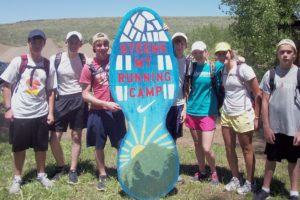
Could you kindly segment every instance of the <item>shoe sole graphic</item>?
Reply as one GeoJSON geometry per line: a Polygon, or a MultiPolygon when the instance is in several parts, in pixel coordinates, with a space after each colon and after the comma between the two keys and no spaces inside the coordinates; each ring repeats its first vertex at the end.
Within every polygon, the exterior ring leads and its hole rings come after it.
{"type": "Polygon", "coordinates": [[[177,61],[174,55],[169,33],[163,30],[162,21],[154,11],[147,8],[137,8],[128,12],[123,18],[117,34],[115,38],[110,59],[110,88],[113,99],[121,106],[128,123],[128,130],[120,146],[117,163],[118,179],[123,190],[135,199],[157,199],[165,195],[175,187],[179,173],[179,168],[178,153],[174,142],[165,125],[166,116],[177,96],[178,92],[177,86],[179,82],[177,61]]]}

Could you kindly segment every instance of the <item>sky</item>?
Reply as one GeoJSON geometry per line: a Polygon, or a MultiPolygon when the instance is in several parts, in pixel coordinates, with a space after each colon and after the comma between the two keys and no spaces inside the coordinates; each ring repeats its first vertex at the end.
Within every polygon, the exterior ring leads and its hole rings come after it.
{"type": "Polygon", "coordinates": [[[221,0],[4,0],[1,2],[0,15],[0,24],[14,23],[20,21],[47,19],[76,18],[105,17],[122,17],[130,10],[137,7],[147,7],[153,10],[161,16],[225,16],[225,13],[220,10],[219,7],[221,0]]]}

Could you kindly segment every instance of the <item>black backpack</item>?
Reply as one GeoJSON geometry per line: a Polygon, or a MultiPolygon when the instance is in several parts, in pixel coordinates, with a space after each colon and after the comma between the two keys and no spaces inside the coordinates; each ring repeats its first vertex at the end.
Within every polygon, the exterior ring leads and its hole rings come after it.
{"type": "MultiPolygon", "coordinates": [[[[217,99],[218,107],[218,111],[219,111],[223,104],[223,103],[225,96],[225,91],[222,83],[220,87],[217,86],[216,69],[214,64],[212,63],[210,63],[210,76],[211,80],[212,88],[216,95],[217,99]]],[[[183,89],[185,93],[189,93],[189,92],[192,88],[192,80],[195,70],[197,63],[187,59],[186,64],[185,76],[184,81],[184,85],[183,89]],[[192,69],[191,74],[188,74],[189,68],[192,67],[192,69]]],[[[222,69],[221,74],[223,74],[223,70],[222,69]]]]}
{"type": "MultiPolygon", "coordinates": [[[[0,60],[0,75],[4,72],[8,65],[8,63],[2,62],[0,60]]],[[[0,85],[2,85],[5,81],[4,82],[1,78],[0,80],[0,85]]]]}
{"type": "MultiPolygon", "coordinates": [[[[273,92],[276,88],[275,81],[275,72],[276,74],[275,68],[273,68],[269,70],[269,82],[270,90],[271,90],[270,94],[271,96],[273,92]]],[[[297,69],[297,83],[296,90],[297,88],[300,94],[300,70],[298,67],[297,69]]]]}

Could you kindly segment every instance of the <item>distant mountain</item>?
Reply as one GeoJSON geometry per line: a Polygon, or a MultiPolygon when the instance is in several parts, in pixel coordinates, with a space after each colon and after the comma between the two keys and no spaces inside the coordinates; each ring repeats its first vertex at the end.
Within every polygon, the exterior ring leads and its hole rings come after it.
{"type": "MultiPolygon", "coordinates": [[[[63,47],[66,34],[70,31],[76,30],[82,33],[84,38],[84,43],[90,41],[93,35],[98,32],[104,32],[108,34],[111,39],[113,39],[116,33],[120,23],[121,19],[120,17],[103,17],[101,18],[76,18],[68,19],[46,20],[40,20],[24,21],[11,24],[0,24],[0,44],[12,46],[22,46],[26,45],[27,39],[27,35],[29,31],[35,28],[39,28],[45,31],[48,38],[52,38],[59,47],[63,47]]],[[[227,27],[231,21],[229,17],[162,17],[162,18],[169,28],[170,34],[179,31],[187,33],[192,30],[206,25],[214,25],[220,27],[227,27]]]]}

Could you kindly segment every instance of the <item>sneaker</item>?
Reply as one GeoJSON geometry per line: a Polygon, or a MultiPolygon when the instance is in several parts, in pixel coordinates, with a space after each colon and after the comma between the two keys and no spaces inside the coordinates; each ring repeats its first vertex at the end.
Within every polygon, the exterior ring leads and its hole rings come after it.
{"type": "Polygon", "coordinates": [[[48,179],[46,174],[45,174],[41,176],[39,176],[36,178],[37,180],[38,181],[47,189],[51,188],[54,184],[54,182],[48,179]]]}
{"type": "Polygon", "coordinates": [[[56,167],[55,175],[53,176],[51,180],[55,182],[59,180],[62,176],[66,174],[66,170],[65,167],[56,167]]]}
{"type": "Polygon", "coordinates": [[[14,178],[12,182],[12,184],[10,188],[9,189],[9,193],[11,194],[15,194],[19,192],[20,192],[21,188],[21,185],[22,181],[20,178],[19,180],[15,178],[14,178]]]}
{"type": "Polygon", "coordinates": [[[262,200],[269,199],[271,197],[269,192],[263,191],[265,190],[260,190],[258,193],[257,192],[253,198],[253,200],[262,200]]]}
{"type": "Polygon", "coordinates": [[[213,172],[211,175],[211,180],[210,184],[213,185],[218,185],[219,183],[219,181],[218,176],[216,172],[213,172]]]}
{"type": "Polygon", "coordinates": [[[294,195],[290,195],[292,196],[289,196],[289,200],[299,200],[299,196],[294,195]]]}
{"type": "Polygon", "coordinates": [[[105,175],[103,176],[99,176],[99,181],[97,185],[97,190],[102,191],[106,191],[106,184],[107,176],[105,175]]]}
{"type": "Polygon", "coordinates": [[[191,181],[195,181],[194,182],[207,180],[208,176],[207,178],[207,173],[206,172],[202,173],[204,172],[199,172],[195,173],[195,174],[191,179],[191,181]]]}
{"type": "Polygon", "coordinates": [[[78,175],[76,171],[77,170],[70,170],[69,173],[69,179],[68,183],[73,185],[78,184],[78,175]]]}
{"type": "Polygon", "coordinates": [[[251,182],[245,181],[244,185],[240,187],[236,190],[238,194],[245,195],[248,193],[250,193],[252,191],[252,187],[251,185],[253,184],[249,183],[251,182]]]}
{"type": "Polygon", "coordinates": [[[240,186],[240,182],[238,178],[234,177],[232,177],[232,178],[228,184],[227,185],[226,184],[224,188],[225,190],[231,192],[229,191],[234,191],[238,189],[240,186]]]}
{"type": "Polygon", "coordinates": [[[177,181],[177,183],[183,183],[184,181],[184,180],[179,174],[177,181]]]}

